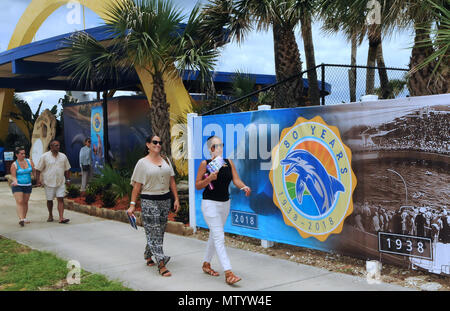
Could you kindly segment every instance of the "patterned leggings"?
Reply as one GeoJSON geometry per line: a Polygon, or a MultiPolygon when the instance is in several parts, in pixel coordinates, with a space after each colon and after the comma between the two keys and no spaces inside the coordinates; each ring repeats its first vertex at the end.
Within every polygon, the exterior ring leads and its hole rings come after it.
{"type": "Polygon", "coordinates": [[[164,234],[167,223],[169,210],[170,210],[170,199],[166,200],[153,200],[141,199],[142,212],[141,214],[147,240],[144,256],[146,260],[151,258],[152,255],[154,255],[157,263],[163,260],[165,265],[170,260],[170,256],[165,256],[163,250],[163,244],[164,234]]]}

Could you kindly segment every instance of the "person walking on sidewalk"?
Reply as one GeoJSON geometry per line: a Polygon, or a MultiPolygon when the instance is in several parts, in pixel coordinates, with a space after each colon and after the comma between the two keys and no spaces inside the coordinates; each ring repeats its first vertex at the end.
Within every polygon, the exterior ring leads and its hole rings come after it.
{"type": "Polygon", "coordinates": [[[28,210],[28,204],[29,200],[32,190],[32,173],[35,177],[35,171],[34,164],[31,160],[26,158],[26,153],[24,148],[20,147],[15,150],[15,155],[17,159],[11,166],[10,172],[13,180],[11,186],[13,195],[15,199],[16,203],[17,210],[17,214],[19,218],[19,225],[23,227],[26,224],[31,223],[26,218],[28,210]]]}
{"type": "Polygon", "coordinates": [[[38,186],[42,186],[43,183],[45,189],[47,202],[47,206],[49,213],[48,223],[53,221],[53,201],[56,196],[57,202],[57,207],[59,214],[59,223],[64,224],[68,223],[69,219],[64,218],[64,198],[66,189],[65,184],[70,185],[70,164],[65,154],[59,152],[60,148],[60,143],[57,139],[50,142],[50,150],[42,155],[37,166],[36,165],[37,175],[36,177],[38,186]],[[42,172],[42,182],[40,178],[42,172]]]}
{"type": "Polygon", "coordinates": [[[81,182],[81,186],[80,190],[83,195],[85,191],[90,178],[92,177],[91,152],[90,145],[91,147],[91,140],[90,138],[86,138],[84,142],[86,144],[80,150],[79,156],[79,160],[81,171],[82,178],[81,182]]]}
{"type": "Polygon", "coordinates": [[[131,178],[132,192],[130,206],[127,212],[130,217],[135,211],[137,197],[140,193],[141,204],[142,210],[141,214],[147,240],[144,256],[148,266],[154,266],[156,262],[151,259],[153,255],[157,263],[160,275],[166,277],[171,276],[171,272],[165,266],[171,258],[164,255],[163,246],[164,235],[168,219],[169,211],[171,207],[171,202],[170,189],[174,197],[174,207],[175,213],[178,212],[180,206],[173,167],[169,159],[161,153],[162,142],[159,136],[153,135],[146,138],[146,145],[148,149],[148,155],[138,161],[135,167],[131,178]]]}
{"type": "Polygon", "coordinates": [[[218,257],[225,273],[225,279],[227,284],[231,285],[241,280],[241,278],[236,276],[231,270],[232,268],[225,247],[224,238],[224,226],[230,210],[229,187],[230,182],[233,181],[234,185],[245,192],[246,197],[250,195],[251,189],[242,182],[237,172],[233,161],[224,158],[226,164],[221,167],[220,170],[210,174],[208,177],[204,178],[205,173],[207,173],[207,165],[217,157],[222,157],[223,151],[223,144],[220,138],[216,136],[210,136],[207,141],[207,145],[208,149],[211,153],[211,160],[206,160],[202,161],[199,167],[196,179],[196,190],[204,189],[203,194],[203,198],[201,207],[204,218],[210,230],[209,239],[207,243],[206,252],[202,268],[204,272],[212,276],[219,276],[219,273],[212,269],[210,263],[215,252],[217,252],[218,257]],[[208,185],[212,184],[212,189],[208,185]]]}

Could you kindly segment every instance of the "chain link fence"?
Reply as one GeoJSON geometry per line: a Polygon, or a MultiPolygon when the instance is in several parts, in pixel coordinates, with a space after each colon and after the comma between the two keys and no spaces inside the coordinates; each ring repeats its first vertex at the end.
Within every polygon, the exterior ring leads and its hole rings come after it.
{"type": "MultiPolygon", "coordinates": [[[[256,110],[258,105],[269,105],[273,108],[282,108],[317,105],[330,105],[360,101],[362,96],[368,94],[378,95],[378,99],[399,98],[408,97],[407,77],[408,69],[398,68],[387,68],[330,64],[321,64],[312,69],[304,71],[301,76],[294,76],[273,84],[255,90],[256,86],[252,89],[247,89],[245,95],[237,96],[230,95],[212,96],[204,98],[201,105],[196,112],[202,115],[215,114],[256,110]],[[317,80],[317,85],[310,85],[309,81],[314,81],[311,76],[315,73],[317,80]],[[309,90],[318,90],[313,93],[309,90]]],[[[247,86],[252,84],[247,82],[247,86]]]]}

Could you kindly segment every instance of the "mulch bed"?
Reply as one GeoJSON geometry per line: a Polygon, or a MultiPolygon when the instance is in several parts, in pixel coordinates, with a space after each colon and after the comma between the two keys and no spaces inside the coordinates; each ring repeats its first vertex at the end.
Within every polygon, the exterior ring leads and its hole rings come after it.
{"type": "MultiPolygon", "coordinates": [[[[122,198],[117,200],[115,206],[113,207],[104,207],[101,199],[101,195],[97,195],[96,200],[92,203],[86,203],[85,199],[86,198],[82,196],[74,198],[69,198],[69,199],[74,201],[74,202],[79,204],[95,206],[101,208],[106,208],[108,209],[117,211],[118,210],[127,210],[129,207],[129,203],[130,201],[127,195],[122,198]]],[[[175,216],[176,216],[173,212],[169,212],[169,214],[168,219],[171,221],[175,221],[175,216]]],[[[139,200],[136,203],[136,207],[135,211],[137,212],[141,212],[141,208],[139,200]]]]}

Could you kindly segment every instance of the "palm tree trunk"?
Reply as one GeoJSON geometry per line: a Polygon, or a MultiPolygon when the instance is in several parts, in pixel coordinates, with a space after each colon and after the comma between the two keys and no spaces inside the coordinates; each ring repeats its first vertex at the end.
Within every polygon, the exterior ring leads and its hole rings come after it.
{"type": "MultiPolygon", "coordinates": [[[[375,24],[376,25],[370,25],[368,30],[369,46],[367,62],[368,67],[375,67],[376,58],[377,54],[378,47],[381,42],[381,31],[379,26],[375,24]]],[[[374,94],[375,73],[375,69],[368,69],[366,75],[366,94],[374,94]]]]}
{"type": "Polygon", "coordinates": [[[391,98],[392,96],[392,90],[389,81],[385,64],[384,61],[383,54],[382,43],[381,41],[378,47],[376,59],[377,59],[377,64],[380,82],[381,92],[381,98],[384,99],[391,98]]]}
{"type": "Polygon", "coordinates": [[[298,75],[298,78],[294,78],[280,85],[275,88],[275,100],[274,105],[276,108],[287,107],[295,107],[304,105],[303,94],[303,80],[301,75],[302,69],[299,50],[295,38],[293,29],[284,27],[274,22],[273,29],[275,64],[276,77],[278,82],[296,75],[298,75]]]}
{"type": "MultiPolygon", "coordinates": [[[[412,49],[409,67],[409,69],[414,71],[409,75],[408,84],[409,91],[411,96],[421,96],[434,94],[429,87],[430,79],[436,62],[434,60],[421,69],[415,72],[415,68],[421,64],[434,52],[432,46],[425,47],[421,46],[425,40],[431,40],[428,32],[424,29],[422,29],[423,24],[419,26],[417,22],[414,24],[415,30],[415,34],[414,45],[412,49]]],[[[431,24],[426,25],[431,28],[431,24]]]]}
{"type": "Polygon", "coordinates": [[[320,94],[319,90],[317,77],[317,73],[316,69],[311,69],[316,67],[313,41],[311,21],[311,15],[308,13],[303,13],[301,20],[301,29],[304,46],[306,63],[308,71],[308,81],[309,89],[308,87],[309,98],[312,105],[320,105],[320,94]]]}
{"type": "MultiPolygon", "coordinates": [[[[355,67],[354,67],[349,70],[349,82],[350,98],[350,102],[356,102],[356,88],[357,72],[355,67]]],[[[356,66],[357,48],[357,37],[356,32],[353,32],[352,36],[351,37],[351,66],[356,66]]]]}
{"type": "Polygon", "coordinates": [[[171,159],[171,142],[170,127],[169,104],[167,103],[166,96],[163,79],[160,74],[153,75],[153,89],[151,101],[150,112],[150,116],[151,126],[153,134],[159,136],[163,142],[162,149],[162,153],[166,155],[171,159]]]}

